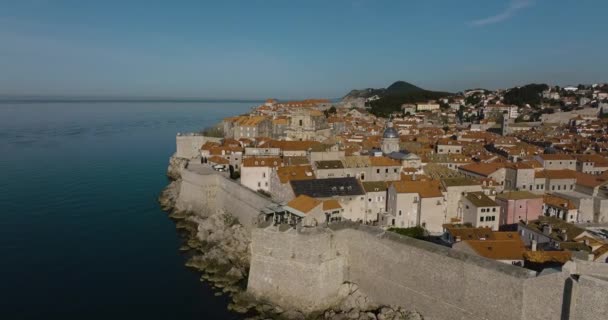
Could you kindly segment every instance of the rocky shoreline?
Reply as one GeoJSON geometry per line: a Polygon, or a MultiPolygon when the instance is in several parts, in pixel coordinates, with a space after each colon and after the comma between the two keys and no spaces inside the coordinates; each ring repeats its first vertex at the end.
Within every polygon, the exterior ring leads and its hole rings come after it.
{"type": "Polygon", "coordinates": [[[423,319],[420,314],[402,309],[374,305],[355,283],[344,283],[338,297],[341,302],[333,309],[307,315],[297,310],[286,310],[263,301],[257,301],[246,292],[246,287],[250,260],[250,234],[236,219],[226,212],[217,212],[207,217],[203,217],[195,212],[176,211],[175,205],[178,198],[181,182],[181,171],[187,167],[188,160],[171,157],[167,173],[170,183],[161,193],[158,199],[161,208],[168,213],[170,218],[175,221],[177,230],[184,236],[184,242],[180,250],[190,256],[185,265],[201,272],[201,280],[210,283],[216,291],[216,295],[227,294],[232,298],[229,309],[242,314],[249,319],[323,319],[340,320],[344,319],[377,320],[412,320],[423,319]]]}

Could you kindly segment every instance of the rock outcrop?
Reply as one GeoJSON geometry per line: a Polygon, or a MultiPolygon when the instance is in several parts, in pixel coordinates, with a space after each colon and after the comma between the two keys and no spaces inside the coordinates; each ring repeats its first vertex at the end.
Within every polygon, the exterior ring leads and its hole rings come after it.
{"type": "Polygon", "coordinates": [[[189,161],[188,159],[178,157],[174,155],[170,158],[167,171],[167,175],[169,179],[174,181],[180,179],[181,177],[181,171],[186,168],[189,161]]]}

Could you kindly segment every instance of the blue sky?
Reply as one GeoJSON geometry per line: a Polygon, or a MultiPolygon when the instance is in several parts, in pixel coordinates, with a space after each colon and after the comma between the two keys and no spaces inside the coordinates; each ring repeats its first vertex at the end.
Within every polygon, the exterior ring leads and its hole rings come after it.
{"type": "Polygon", "coordinates": [[[8,1],[0,0],[0,94],[203,97],[208,98],[267,98],[340,97],[353,88],[384,87],[397,80],[405,80],[429,89],[457,91],[473,87],[499,88],[535,82],[546,82],[560,85],[608,81],[608,63],[605,57],[608,47],[606,39],[608,1],[523,0],[313,1],[206,1],[20,0],[8,1]]]}

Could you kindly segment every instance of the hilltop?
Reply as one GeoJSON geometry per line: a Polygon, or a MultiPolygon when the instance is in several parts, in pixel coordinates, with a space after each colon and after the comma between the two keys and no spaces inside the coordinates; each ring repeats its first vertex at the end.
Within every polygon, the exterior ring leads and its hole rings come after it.
{"type": "Polygon", "coordinates": [[[402,104],[407,103],[425,102],[429,100],[438,99],[452,94],[445,92],[427,90],[405,81],[397,81],[386,88],[382,88],[376,89],[372,88],[368,88],[360,90],[352,90],[342,98],[342,102],[350,102],[359,99],[364,99],[366,105],[370,107],[370,112],[379,116],[387,116],[393,112],[399,111],[402,104]]]}

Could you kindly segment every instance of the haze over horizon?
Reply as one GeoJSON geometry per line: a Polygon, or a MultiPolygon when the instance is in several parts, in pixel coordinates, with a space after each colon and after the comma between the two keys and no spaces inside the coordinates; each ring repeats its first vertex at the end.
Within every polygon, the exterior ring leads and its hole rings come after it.
{"type": "Polygon", "coordinates": [[[77,97],[160,97],[222,99],[304,98],[309,97],[338,98],[355,89],[387,87],[396,80],[403,80],[426,89],[456,92],[469,88],[504,88],[536,82],[563,85],[607,81],[608,66],[602,58],[608,43],[588,39],[602,39],[607,2],[589,0],[579,3],[564,0],[438,1],[312,1],[306,2],[260,1],[209,3],[198,1],[171,2],[121,1],[88,2],[78,1],[0,1],[0,95],[31,95],[77,97]]]}

